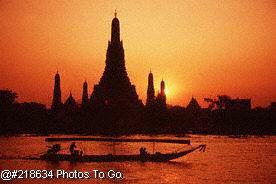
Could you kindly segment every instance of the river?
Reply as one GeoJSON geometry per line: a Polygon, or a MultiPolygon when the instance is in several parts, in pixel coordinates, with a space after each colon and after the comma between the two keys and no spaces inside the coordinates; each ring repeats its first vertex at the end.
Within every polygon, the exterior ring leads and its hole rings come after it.
{"type": "MultiPolygon", "coordinates": [[[[55,163],[45,161],[16,159],[15,158],[32,155],[44,152],[50,144],[45,142],[46,137],[40,136],[21,135],[19,136],[4,136],[0,137],[0,170],[45,170],[48,172],[53,171],[55,175],[58,169],[68,172],[76,171],[81,172],[89,172],[92,177],[89,179],[65,179],[61,178],[35,179],[14,179],[6,183],[55,184],[71,183],[69,184],[86,183],[92,184],[97,183],[128,183],[143,184],[152,183],[160,184],[164,183],[181,184],[187,183],[196,184],[208,183],[212,184],[231,183],[249,183],[268,184],[276,183],[276,136],[269,136],[259,137],[253,136],[237,138],[226,136],[200,135],[188,135],[188,139],[195,145],[202,144],[207,144],[206,152],[196,151],[174,161],[162,163],[142,162],[80,163],[61,162],[55,163]],[[94,178],[95,171],[92,170],[97,170],[103,172],[107,175],[110,170],[122,173],[123,179],[112,179],[107,177],[104,179],[94,178]]],[[[150,153],[152,150],[152,143],[118,143],[114,144],[106,142],[77,142],[77,146],[84,150],[84,154],[105,154],[109,153],[122,154],[132,154],[139,153],[139,147],[145,146],[150,153]]],[[[155,150],[162,153],[174,151],[181,148],[180,145],[161,143],[155,144],[155,150]]],[[[161,135],[153,137],[138,135],[123,137],[124,138],[157,138],[182,139],[180,137],[172,135],[168,136],[161,135]]],[[[62,152],[66,152],[70,142],[61,143],[63,148],[67,148],[62,152]]],[[[49,136],[52,137],[66,137],[61,135],[49,136]]],[[[108,174],[112,175],[112,171],[108,174]]]]}

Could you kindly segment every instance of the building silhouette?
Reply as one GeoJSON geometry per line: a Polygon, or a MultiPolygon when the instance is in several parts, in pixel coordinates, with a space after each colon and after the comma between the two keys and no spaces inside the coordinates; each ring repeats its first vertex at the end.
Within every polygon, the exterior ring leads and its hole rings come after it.
{"type": "Polygon", "coordinates": [[[123,109],[128,109],[136,106],[140,104],[136,90],[134,85],[132,85],[128,76],[125,65],[125,61],[123,43],[120,39],[120,22],[115,11],[115,16],[112,21],[111,32],[111,39],[108,43],[108,48],[107,48],[105,68],[102,76],[99,83],[96,86],[95,84],[93,92],[91,95],[91,104],[98,106],[105,105],[111,107],[123,109]]]}
{"type": "Polygon", "coordinates": [[[157,96],[156,101],[157,105],[163,108],[166,108],[167,105],[166,102],[165,85],[165,83],[163,79],[162,80],[160,84],[160,91],[157,96]]]}
{"type": "Polygon", "coordinates": [[[251,110],[251,99],[243,99],[237,98],[235,99],[230,99],[229,102],[226,103],[225,108],[226,110],[230,111],[247,112],[251,110]]]}
{"type": "Polygon", "coordinates": [[[197,114],[198,116],[202,110],[202,109],[199,104],[195,97],[192,97],[189,103],[186,108],[186,112],[188,112],[188,113],[193,115],[194,117],[198,118],[197,114]]]}
{"type": "Polygon", "coordinates": [[[54,87],[53,98],[51,108],[52,111],[58,111],[62,109],[61,91],[60,82],[60,76],[58,72],[57,72],[55,76],[54,83],[54,87]]]}
{"type": "Polygon", "coordinates": [[[271,110],[276,111],[276,102],[271,102],[271,103],[268,108],[271,110]]]}
{"type": "Polygon", "coordinates": [[[154,104],[155,98],[155,93],[154,86],[153,75],[151,71],[150,72],[148,76],[148,84],[147,93],[147,97],[146,104],[147,106],[150,105],[154,104]]]}
{"type": "Polygon", "coordinates": [[[196,99],[197,98],[192,97],[189,103],[186,108],[187,110],[193,112],[197,112],[201,110],[201,107],[196,99]]]}
{"type": "Polygon", "coordinates": [[[78,106],[75,99],[73,97],[71,91],[70,94],[66,101],[65,101],[64,105],[64,109],[67,111],[71,111],[75,110],[78,106]]]}
{"type": "Polygon", "coordinates": [[[88,90],[88,85],[86,80],[83,84],[83,88],[82,99],[82,105],[81,103],[82,107],[87,107],[89,103],[88,90]]]}

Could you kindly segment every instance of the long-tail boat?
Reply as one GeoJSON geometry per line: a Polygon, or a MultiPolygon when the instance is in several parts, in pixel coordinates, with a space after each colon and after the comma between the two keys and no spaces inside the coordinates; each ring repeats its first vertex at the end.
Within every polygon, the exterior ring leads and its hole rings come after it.
{"type": "Polygon", "coordinates": [[[176,139],[178,140],[166,139],[128,139],[106,138],[46,138],[46,142],[81,141],[89,141],[112,142],[153,142],[153,148],[155,143],[167,143],[186,144],[190,145],[189,148],[181,151],[177,151],[168,153],[155,152],[152,154],[145,152],[139,153],[141,154],[123,155],[108,154],[104,155],[83,155],[78,152],[77,154],[59,154],[58,152],[60,149],[58,144],[54,145],[56,147],[54,151],[50,149],[47,153],[41,155],[39,159],[43,160],[58,161],[82,162],[112,162],[135,161],[141,161],[164,162],[176,159],[183,156],[188,154],[196,150],[205,151],[206,145],[202,144],[197,146],[191,146],[189,140],[182,140],[176,139]]]}

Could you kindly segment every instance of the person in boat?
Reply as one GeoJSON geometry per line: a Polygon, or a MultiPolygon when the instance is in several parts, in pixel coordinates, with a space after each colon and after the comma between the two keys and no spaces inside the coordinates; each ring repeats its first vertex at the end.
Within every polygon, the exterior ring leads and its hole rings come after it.
{"type": "Polygon", "coordinates": [[[148,154],[145,147],[141,147],[140,150],[140,155],[143,156],[147,156],[148,154]]]}
{"type": "Polygon", "coordinates": [[[72,156],[73,154],[74,156],[75,152],[76,145],[74,141],[70,146],[69,150],[72,156]]]}
{"type": "Polygon", "coordinates": [[[61,148],[60,144],[54,144],[54,145],[50,147],[50,149],[46,152],[49,154],[54,154],[58,153],[61,149],[61,148]]]}

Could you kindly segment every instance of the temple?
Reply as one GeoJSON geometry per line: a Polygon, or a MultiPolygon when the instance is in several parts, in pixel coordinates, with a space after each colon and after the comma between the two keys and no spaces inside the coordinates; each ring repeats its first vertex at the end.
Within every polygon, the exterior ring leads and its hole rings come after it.
{"type": "Polygon", "coordinates": [[[112,21],[111,34],[111,39],[108,43],[108,48],[107,48],[105,68],[102,76],[99,83],[93,87],[94,89],[90,99],[92,104],[99,106],[100,105],[105,105],[110,107],[121,108],[129,108],[134,107],[140,103],[138,96],[136,92],[135,86],[131,84],[131,83],[126,70],[125,63],[123,43],[120,39],[120,22],[115,11],[115,16],[112,21]]]}
{"type": "Polygon", "coordinates": [[[146,104],[147,106],[150,105],[154,104],[155,99],[155,95],[154,84],[153,75],[151,71],[150,72],[148,76],[148,84],[147,93],[147,97],[146,104]]]}
{"type": "Polygon", "coordinates": [[[160,84],[160,91],[157,96],[156,99],[156,103],[161,107],[165,109],[166,109],[167,103],[166,105],[166,100],[165,87],[165,83],[163,79],[162,80],[160,84]]]}
{"type": "Polygon", "coordinates": [[[78,105],[76,101],[73,97],[72,93],[70,91],[70,95],[69,96],[64,103],[64,105],[63,110],[68,113],[72,115],[73,111],[74,113],[75,111],[78,107],[78,105]]]}
{"type": "Polygon", "coordinates": [[[61,93],[60,80],[60,76],[58,72],[57,72],[55,76],[54,83],[54,87],[53,98],[51,108],[51,110],[56,112],[57,111],[61,110],[62,108],[62,104],[63,106],[61,99],[61,93]]]}
{"type": "Polygon", "coordinates": [[[83,84],[83,89],[82,98],[82,102],[81,106],[85,108],[86,107],[87,107],[89,103],[88,90],[88,85],[86,80],[83,84]]]}
{"type": "Polygon", "coordinates": [[[188,111],[193,112],[197,112],[201,110],[201,107],[195,97],[192,97],[189,103],[186,108],[187,110],[188,111]]]}

